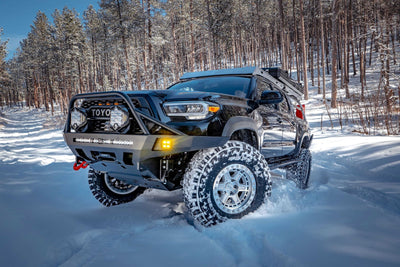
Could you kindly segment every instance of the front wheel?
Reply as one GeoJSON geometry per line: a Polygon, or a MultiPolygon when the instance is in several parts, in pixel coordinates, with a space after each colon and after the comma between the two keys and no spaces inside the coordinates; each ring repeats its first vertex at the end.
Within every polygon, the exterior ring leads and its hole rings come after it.
{"type": "Polygon", "coordinates": [[[193,157],[185,174],[183,182],[184,200],[190,214],[194,219],[204,226],[210,226],[224,221],[230,218],[240,218],[247,214],[256,210],[263,203],[266,193],[269,197],[271,190],[271,183],[268,165],[263,156],[253,147],[245,143],[237,141],[228,141],[224,146],[200,151],[193,157]]]}
{"type": "Polygon", "coordinates": [[[121,204],[131,202],[144,192],[146,188],[131,185],[124,182],[120,180],[110,176],[106,173],[102,173],[98,172],[91,168],[89,171],[88,176],[89,187],[92,193],[97,200],[102,204],[107,207],[121,204]]]}

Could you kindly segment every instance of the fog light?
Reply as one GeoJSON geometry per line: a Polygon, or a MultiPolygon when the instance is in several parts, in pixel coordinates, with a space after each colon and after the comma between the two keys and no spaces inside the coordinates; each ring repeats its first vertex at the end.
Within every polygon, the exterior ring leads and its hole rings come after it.
{"type": "Polygon", "coordinates": [[[86,116],[83,112],[76,108],[74,108],[71,112],[71,122],[70,124],[72,129],[76,130],[80,128],[85,125],[87,121],[86,116]]]}
{"type": "Polygon", "coordinates": [[[129,121],[129,113],[121,108],[119,107],[114,107],[111,109],[110,116],[110,125],[113,130],[116,131],[126,126],[128,126],[127,125],[129,121]]]}

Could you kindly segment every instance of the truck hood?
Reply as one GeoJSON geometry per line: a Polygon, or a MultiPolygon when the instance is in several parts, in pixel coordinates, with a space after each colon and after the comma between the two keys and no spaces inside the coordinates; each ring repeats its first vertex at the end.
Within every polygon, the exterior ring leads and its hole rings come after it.
{"type": "Polygon", "coordinates": [[[198,100],[213,101],[217,101],[220,99],[243,100],[243,98],[237,97],[235,96],[209,92],[193,91],[189,92],[185,91],[167,90],[154,90],[150,91],[135,91],[129,92],[129,95],[149,95],[160,98],[162,102],[183,101],[193,101],[198,100]]]}

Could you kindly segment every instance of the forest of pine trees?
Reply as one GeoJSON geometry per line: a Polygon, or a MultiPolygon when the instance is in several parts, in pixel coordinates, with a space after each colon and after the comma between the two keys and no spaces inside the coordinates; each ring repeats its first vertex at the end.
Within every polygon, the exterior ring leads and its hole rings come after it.
{"type": "MultiPolygon", "coordinates": [[[[377,62],[380,68],[379,92],[382,92],[382,102],[375,102],[386,111],[373,116],[386,115],[388,135],[393,113],[399,111],[400,84],[392,84],[394,74],[400,76],[396,53],[400,40],[400,1],[395,0],[184,0],[100,0],[98,9],[90,5],[80,17],[75,10],[66,7],[62,10],[55,10],[50,20],[43,12],[38,12],[27,37],[20,44],[19,52],[10,60],[6,61],[6,42],[2,37],[0,28],[0,106],[11,105],[24,101],[25,105],[53,111],[56,104],[64,112],[71,96],[77,93],[114,90],[128,90],[161,89],[177,80],[184,72],[255,65],[263,67],[277,66],[298,72],[297,79],[307,87],[309,81],[325,99],[329,99],[329,105],[334,108],[343,103],[352,103],[356,101],[373,101],[367,92],[366,69],[377,62]],[[349,76],[360,76],[360,93],[356,96],[349,91],[349,76]],[[333,78],[329,87],[329,96],[326,89],[326,74],[333,78]],[[338,90],[344,90],[346,101],[338,99],[338,90]],[[380,56],[372,58],[373,53],[380,56]]],[[[305,100],[309,96],[306,89],[305,100]]],[[[361,113],[368,112],[364,107],[361,113]]],[[[344,113],[348,106],[343,106],[344,113]]]]}

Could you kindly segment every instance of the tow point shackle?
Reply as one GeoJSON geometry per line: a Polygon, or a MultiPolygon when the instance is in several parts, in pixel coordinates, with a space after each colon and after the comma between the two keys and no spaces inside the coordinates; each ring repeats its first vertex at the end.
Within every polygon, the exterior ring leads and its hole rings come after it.
{"type": "Polygon", "coordinates": [[[81,161],[79,160],[75,162],[73,166],[73,169],[76,171],[80,170],[82,168],[84,169],[88,167],[90,165],[85,161],[81,161]]]}

